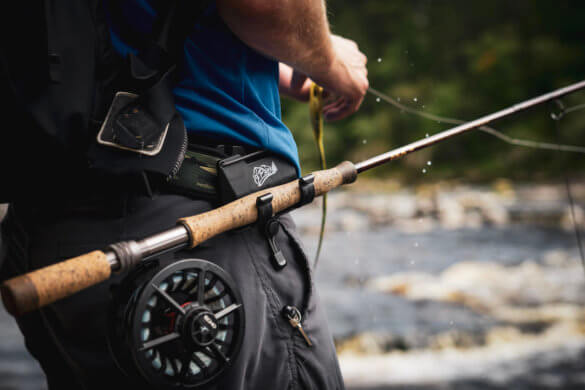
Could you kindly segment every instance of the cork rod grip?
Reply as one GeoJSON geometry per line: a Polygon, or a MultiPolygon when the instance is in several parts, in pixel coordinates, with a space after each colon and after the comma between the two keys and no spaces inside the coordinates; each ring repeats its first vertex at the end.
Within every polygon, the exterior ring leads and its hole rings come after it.
{"type": "MultiPolygon", "coordinates": [[[[301,195],[298,181],[296,180],[285,184],[256,192],[239,199],[221,207],[208,212],[190,217],[183,218],[178,221],[188,229],[191,239],[191,248],[221,233],[253,223],[258,219],[256,200],[259,196],[269,193],[273,194],[272,206],[274,214],[283,211],[299,203],[301,195]]],[[[358,176],[354,165],[350,162],[346,161],[331,169],[314,172],[315,196],[320,196],[341,185],[354,182],[358,176]]]]}
{"type": "Polygon", "coordinates": [[[72,295],[86,288],[108,279],[111,274],[111,267],[104,253],[100,251],[95,251],[33,271],[6,281],[0,287],[5,309],[15,317],[37,309],[61,299],[72,295]]]}

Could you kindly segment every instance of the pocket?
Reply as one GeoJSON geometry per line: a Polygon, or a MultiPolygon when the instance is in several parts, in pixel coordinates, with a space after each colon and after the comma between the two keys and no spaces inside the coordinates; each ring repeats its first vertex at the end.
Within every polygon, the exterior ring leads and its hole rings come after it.
{"type": "MultiPolygon", "coordinates": [[[[273,253],[270,247],[267,236],[257,227],[251,227],[257,233],[249,235],[248,246],[249,250],[259,274],[266,282],[267,294],[272,296],[281,321],[284,321],[280,313],[285,306],[295,306],[303,313],[309,303],[312,292],[312,280],[308,261],[300,243],[294,232],[294,224],[288,215],[279,216],[279,229],[273,239],[276,245],[286,260],[286,265],[282,268],[276,267],[273,257],[273,253]]],[[[290,329],[289,325],[285,326],[290,329]]]]}
{"type": "Polygon", "coordinates": [[[303,316],[305,316],[307,310],[311,303],[314,288],[312,268],[304,246],[296,230],[296,225],[289,214],[285,214],[280,219],[282,228],[289,242],[288,244],[296,255],[295,254],[295,259],[298,263],[306,282],[306,289],[305,298],[299,308],[303,316]]]}
{"type": "Polygon", "coordinates": [[[294,246],[305,268],[304,274],[307,279],[308,289],[303,306],[298,308],[301,309],[303,330],[313,345],[308,347],[298,330],[293,330],[293,340],[297,377],[297,385],[298,389],[340,390],[344,389],[343,379],[341,373],[332,336],[327,323],[325,309],[321,304],[314,284],[313,271],[302,242],[298,234],[294,222],[290,216],[286,215],[282,219],[283,230],[289,238],[292,246],[294,246]]]}

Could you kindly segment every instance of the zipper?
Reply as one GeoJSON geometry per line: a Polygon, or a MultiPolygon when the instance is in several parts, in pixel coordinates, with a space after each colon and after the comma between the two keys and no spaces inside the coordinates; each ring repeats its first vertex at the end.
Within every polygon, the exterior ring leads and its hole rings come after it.
{"type": "Polygon", "coordinates": [[[169,180],[176,176],[184,160],[186,154],[188,143],[188,138],[187,133],[185,128],[183,126],[184,132],[183,143],[182,143],[178,156],[167,177],[167,180],[169,180]]]}

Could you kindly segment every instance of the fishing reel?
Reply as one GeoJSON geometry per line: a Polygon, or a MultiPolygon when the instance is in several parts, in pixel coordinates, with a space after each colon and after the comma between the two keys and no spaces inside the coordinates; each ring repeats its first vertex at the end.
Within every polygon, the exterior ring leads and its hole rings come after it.
{"type": "Polygon", "coordinates": [[[148,385],[163,389],[178,387],[193,388],[209,384],[219,378],[237,356],[243,339],[245,320],[241,297],[231,277],[220,267],[208,261],[196,259],[189,259],[176,262],[161,269],[158,261],[145,262],[128,275],[116,290],[110,310],[108,343],[117,365],[131,378],[140,379],[148,385]]]}

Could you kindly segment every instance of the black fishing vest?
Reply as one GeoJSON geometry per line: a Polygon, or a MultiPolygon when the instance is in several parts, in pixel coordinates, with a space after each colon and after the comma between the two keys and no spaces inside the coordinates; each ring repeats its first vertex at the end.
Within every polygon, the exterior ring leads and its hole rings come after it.
{"type": "MultiPolygon", "coordinates": [[[[167,0],[154,1],[159,17],[155,24],[150,43],[126,58],[121,58],[113,49],[102,3],[98,0],[47,0],[43,1],[10,1],[3,12],[0,54],[0,91],[4,102],[1,107],[0,154],[0,203],[26,196],[35,196],[44,188],[85,174],[89,169],[109,175],[130,175],[144,172],[162,177],[171,177],[182,163],[187,143],[186,129],[175,109],[172,93],[175,72],[185,37],[209,1],[167,0]]],[[[120,7],[124,0],[110,3],[120,7]]],[[[115,15],[117,10],[107,10],[115,15]]]]}

